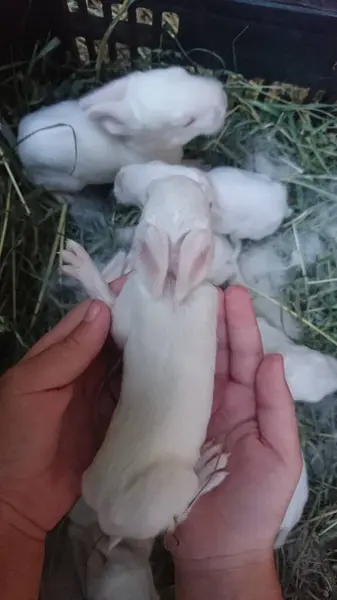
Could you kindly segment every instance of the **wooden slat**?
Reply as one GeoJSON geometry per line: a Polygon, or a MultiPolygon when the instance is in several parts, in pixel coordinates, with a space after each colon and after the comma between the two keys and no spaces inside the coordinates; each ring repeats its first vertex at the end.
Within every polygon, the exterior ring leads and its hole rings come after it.
{"type": "MultiPolygon", "coordinates": [[[[337,91],[337,3],[328,0],[216,0],[140,0],[130,6],[128,22],[120,22],[116,27],[110,40],[111,48],[116,41],[130,47],[132,58],[136,57],[138,47],[157,48],[161,25],[159,16],[164,12],[173,12],[179,14],[179,42],[186,52],[190,52],[195,48],[203,48],[211,52],[192,54],[195,60],[211,68],[219,67],[219,63],[210,53],[219,55],[231,71],[236,69],[248,78],[263,78],[268,84],[276,80],[314,89],[322,89],[331,95],[337,91]],[[135,11],[137,7],[150,8],[155,16],[155,26],[135,22],[135,11]]],[[[68,47],[77,36],[83,36],[90,43],[101,38],[106,30],[108,21],[107,9],[104,17],[88,14],[84,8],[84,0],[80,0],[82,8],[78,13],[69,13],[64,9],[67,0],[1,0],[0,5],[0,50],[8,47],[8,39],[28,39],[25,28],[18,33],[21,20],[17,15],[25,15],[28,6],[31,1],[30,22],[34,24],[32,37],[43,37],[49,26],[53,35],[59,35],[68,47]]],[[[178,49],[172,37],[163,35],[163,49],[178,49]]]]}

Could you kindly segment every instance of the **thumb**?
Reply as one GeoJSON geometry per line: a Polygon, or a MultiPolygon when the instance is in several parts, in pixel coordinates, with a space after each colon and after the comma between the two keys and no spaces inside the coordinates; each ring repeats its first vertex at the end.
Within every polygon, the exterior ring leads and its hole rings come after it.
{"type": "Polygon", "coordinates": [[[300,451],[298,431],[294,402],[289,390],[285,377],[283,357],[276,354],[265,356],[258,370],[256,380],[256,391],[257,419],[262,439],[284,459],[296,456],[300,451]]]}
{"type": "Polygon", "coordinates": [[[16,378],[16,389],[19,385],[24,393],[29,393],[66,386],[82,374],[101,350],[109,332],[111,317],[111,310],[102,301],[93,301],[89,306],[81,321],[76,328],[63,338],[40,353],[20,363],[17,367],[20,371],[20,377],[16,378]]]}

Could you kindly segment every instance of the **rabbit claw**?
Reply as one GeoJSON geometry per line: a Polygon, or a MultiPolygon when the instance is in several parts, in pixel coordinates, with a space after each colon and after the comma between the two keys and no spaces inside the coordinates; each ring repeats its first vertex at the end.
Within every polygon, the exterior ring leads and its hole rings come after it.
{"type": "Polygon", "coordinates": [[[66,243],[66,248],[60,252],[61,262],[61,271],[75,278],[82,283],[90,278],[90,270],[94,266],[89,255],[81,245],[73,240],[68,239],[66,243]]]}
{"type": "Polygon", "coordinates": [[[199,481],[198,489],[194,497],[186,509],[182,514],[175,518],[175,525],[178,526],[185,520],[199,497],[209,492],[219,486],[225,479],[228,474],[225,470],[228,462],[229,454],[223,453],[221,444],[215,444],[212,442],[207,442],[201,450],[200,457],[197,462],[194,469],[199,481]]]}
{"type": "Polygon", "coordinates": [[[198,477],[199,483],[198,497],[214,489],[223,482],[227,475],[225,468],[228,462],[229,454],[222,453],[222,445],[212,445],[203,452],[202,453],[195,467],[195,471],[198,477]]]}
{"type": "Polygon", "coordinates": [[[67,240],[65,250],[61,251],[60,255],[61,261],[61,272],[78,280],[82,285],[90,298],[101,300],[107,304],[111,308],[114,306],[115,298],[108,285],[95,265],[86,250],[78,243],[73,240],[67,240]]]}

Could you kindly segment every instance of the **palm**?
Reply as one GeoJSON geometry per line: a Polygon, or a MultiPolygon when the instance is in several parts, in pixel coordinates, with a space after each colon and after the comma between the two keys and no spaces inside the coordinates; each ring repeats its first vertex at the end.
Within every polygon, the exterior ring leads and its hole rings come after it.
{"type": "Polygon", "coordinates": [[[50,477],[54,483],[50,486],[52,503],[47,509],[45,515],[45,528],[50,529],[72,506],[80,494],[82,473],[91,463],[101,443],[115,404],[108,385],[102,387],[101,383],[105,376],[106,367],[103,358],[99,356],[73,387],[73,397],[64,415],[60,434],[58,450],[49,469],[40,476],[41,486],[46,488],[44,479],[50,477]],[[49,509],[53,506],[54,513],[49,509]]]}
{"type": "Polygon", "coordinates": [[[82,473],[89,466],[103,439],[119,394],[119,373],[112,379],[107,377],[109,367],[115,367],[119,360],[119,353],[111,343],[101,350],[109,325],[109,314],[105,308],[97,338],[88,334],[91,344],[82,347],[87,354],[75,364],[74,349],[78,350],[75,342],[63,344],[68,333],[79,329],[88,304],[84,303],[72,312],[30,350],[24,359],[1,379],[0,428],[0,498],[10,504],[44,530],[50,530],[72,506],[80,494],[82,473]],[[76,376],[68,375],[64,365],[78,371],[76,376]]]}
{"type": "MultiPolygon", "coordinates": [[[[102,353],[78,380],[61,390],[51,390],[41,395],[41,407],[36,406],[36,412],[32,413],[25,397],[19,398],[16,404],[10,397],[1,404],[1,414],[3,422],[8,422],[7,407],[11,412],[11,421],[13,425],[13,436],[11,428],[4,431],[1,438],[2,444],[7,447],[18,447],[19,451],[18,456],[12,455],[6,465],[2,464],[2,475],[7,481],[13,478],[12,495],[20,499],[18,509],[24,508],[30,514],[33,521],[40,524],[43,529],[51,529],[71,507],[80,493],[81,477],[84,470],[91,462],[104,436],[105,430],[111,416],[114,404],[111,386],[101,386],[106,370],[106,363],[102,353]],[[61,431],[56,439],[54,429],[54,421],[50,418],[49,407],[58,403],[61,407],[64,401],[68,406],[61,421],[61,431]],[[25,442],[25,431],[18,440],[16,423],[24,420],[29,436],[27,448],[25,442]],[[34,498],[29,492],[34,488],[34,498]],[[72,398],[68,405],[68,395],[72,398]]],[[[34,398],[36,405],[39,398],[34,398]]],[[[10,494],[7,500],[11,502],[10,494]]]]}
{"type": "Polygon", "coordinates": [[[120,358],[112,344],[108,350],[103,352],[90,366],[87,370],[73,385],[73,397],[65,413],[60,434],[59,446],[50,469],[41,475],[41,485],[44,486],[44,476],[52,478],[54,484],[50,486],[52,497],[52,503],[55,515],[50,510],[50,506],[47,508],[45,518],[49,520],[45,528],[51,528],[72,506],[80,494],[81,490],[81,480],[83,472],[91,463],[103,440],[119,395],[120,373],[116,371],[112,378],[109,372],[109,365],[115,366],[120,358]],[[58,503],[56,499],[58,495],[58,503]]]}

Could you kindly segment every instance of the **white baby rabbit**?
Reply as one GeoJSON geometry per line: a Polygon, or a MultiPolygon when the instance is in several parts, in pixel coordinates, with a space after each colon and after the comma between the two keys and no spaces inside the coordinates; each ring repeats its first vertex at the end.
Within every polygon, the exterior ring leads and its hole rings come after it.
{"type": "Polygon", "coordinates": [[[124,346],[124,371],[120,401],[102,446],[83,478],[82,488],[85,501],[97,512],[100,526],[105,533],[123,538],[148,539],[168,529],[173,530],[177,522],[183,520],[196,498],[224,480],[227,456],[222,454],[220,446],[206,445],[200,455],[212,406],[216,347],[216,329],[218,297],[216,288],[205,282],[212,256],[213,237],[210,225],[210,200],[200,186],[187,177],[175,176],[153,183],[134,239],[133,270],[116,300],[84,249],[71,241],[63,253],[63,271],[80,280],[90,296],[106,301],[113,310],[113,334],[118,343],[124,346]]]}
{"type": "Polygon", "coordinates": [[[144,72],[136,71],[85,96],[79,102],[81,108],[85,110],[91,118],[97,121],[113,135],[129,135],[130,130],[147,138],[159,137],[164,147],[173,148],[181,147],[199,135],[213,135],[220,131],[224,124],[227,108],[227,96],[221,83],[215,78],[192,74],[179,65],[166,68],[160,68],[144,72]]]}
{"type": "Polygon", "coordinates": [[[78,577],[82,586],[83,597],[89,600],[157,600],[158,596],[154,586],[149,559],[153,543],[152,540],[141,545],[130,541],[124,541],[112,547],[108,539],[101,531],[96,523],[85,527],[72,523],[67,530],[72,543],[74,560],[78,577]]]}
{"type": "MultiPolygon", "coordinates": [[[[232,277],[237,271],[236,253],[229,241],[225,236],[214,235],[214,240],[212,257],[209,271],[207,279],[212,284],[217,286],[222,285],[232,277]]],[[[102,272],[103,277],[108,283],[124,275],[128,274],[131,270],[132,257],[131,259],[132,250],[128,255],[124,250],[120,250],[106,266],[102,272]]],[[[118,234],[119,241],[124,247],[129,245],[132,241],[136,231],[136,227],[127,227],[120,230],[118,234]]]]}
{"type": "MultiPolygon", "coordinates": [[[[214,240],[212,257],[208,274],[206,279],[212,284],[218,286],[222,285],[226,282],[237,272],[236,255],[234,250],[229,241],[223,236],[218,236],[214,235],[214,240]]],[[[104,268],[102,271],[102,277],[109,283],[117,279],[123,275],[127,275],[132,269],[132,250],[128,254],[121,249],[104,268]]]]}
{"type": "MultiPolygon", "coordinates": [[[[148,190],[151,183],[170,176],[179,175],[189,177],[198,183],[201,188],[211,197],[212,191],[212,187],[206,173],[197,168],[181,165],[171,165],[159,160],[155,160],[144,164],[138,164],[128,165],[118,171],[114,183],[114,194],[119,204],[127,205],[137,205],[143,208],[148,198],[148,190]]],[[[214,202],[215,198],[213,198],[212,203],[214,202]]]]}
{"type": "Polygon", "coordinates": [[[259,240],[275,232],[286,217],[290,216],[291,212],[287,203],[287,190],[286,186],[278,182],[273,181],[267,177],[256,173],[230,167],[218,167],[207,173],[214,188],[216,197],[212,212],[213,220],[213,228],[216,233],[229,235],[236,240],[244,239],[259,240]]]}
{"type": "MultiPolygon", "coordinates": [[[[213,190],[207,177],[207,174],[198,169],[181,165],[169,165],[159,161],[153,161],[144,165],[138,164],[126,166],[119,171],[115,179],[114,188],[114,193],[119,203],[127,205],[137,205],[144,206],[147,200],[149,187],[152,182],[160,180],[168,176],[177,175],[181,175],[189,177],[194,181],[196,181],[209,197],[213,205],[215,198],[213,198],[213,190]]],[[[230,243],[224,236],[214,236],[213,254],[208,279],[213,285],[220,285],[226,282],[233,274],[236,270],[236,257],[235,252],[230,243]]],[[[136,228],[127,228],[119,230],[118,237],[121,244],[126,245],[132,241],[136,228]]]]}
{"type": "Polygon", "coordinates": [[[299,521],[302,515],[305,506],[308,499],[309,491],[307,471],[304,458],[302,455],[303,464],[299,481],[289,504],[278,534],[274,543],[274,548],[277,549],[281,547],[285,542],[288,535],[299,521]]]}
{"type": "Polygon", "coordinates": [[[43,108],[23,118],[19,124],[18,139],[18,153],[28,176],[34,184],[43,185],[49,189],[72,192],[81,190],[85,185],[112,182],[116,173],[123,165],[147,162],[156,158],[172,164],[181,162],[183,145],[200,134],[211,135],[219,131],[223,126],[227,108],[227,97],[220,82],[212,78],[189,74],[182,66],[143,72],[137,71],[109,83],[79,99],[66,101],[43,108]]]}
{"type": "Polygon", "coordinates": [[[282,355],[284,359],[286,379],[291,393],[295,401],[301,401],[311,403],[318,402],[328,395],[337,390],[337,360],[329,355],[326,355],[302,345],[298,345],[288,338],[285,333],[269,325],[266,320],[262,318],[258,318],[258,323],[262,341],[264,353],[278,353],[282,355]]]}

